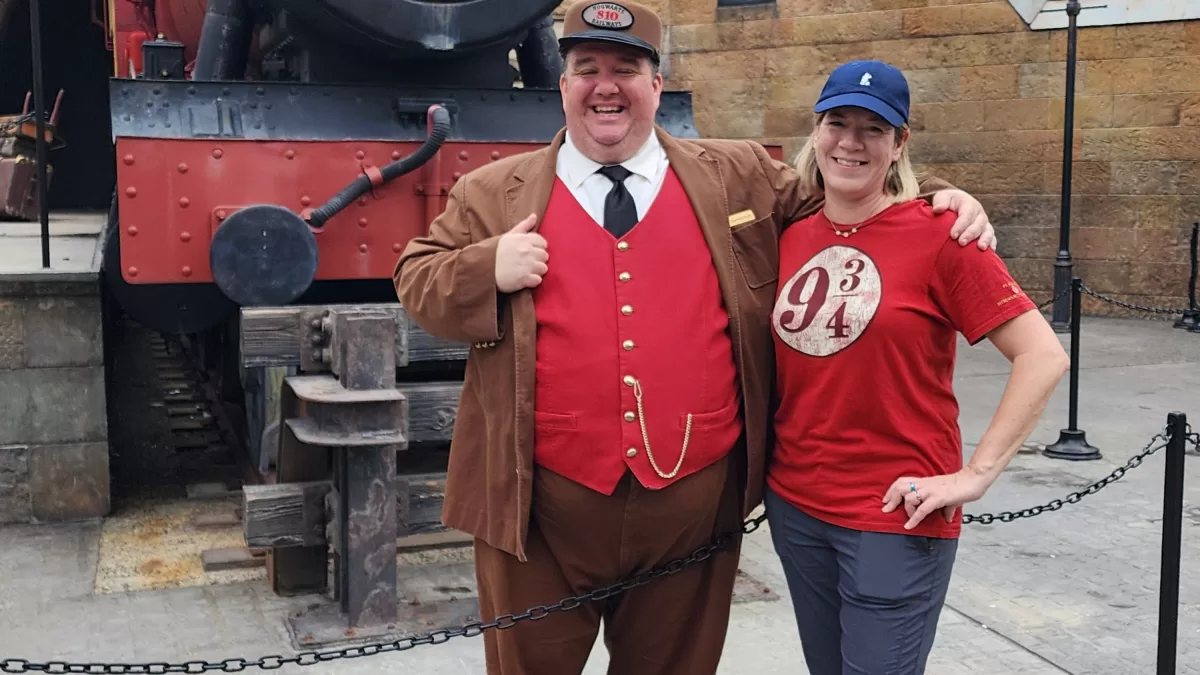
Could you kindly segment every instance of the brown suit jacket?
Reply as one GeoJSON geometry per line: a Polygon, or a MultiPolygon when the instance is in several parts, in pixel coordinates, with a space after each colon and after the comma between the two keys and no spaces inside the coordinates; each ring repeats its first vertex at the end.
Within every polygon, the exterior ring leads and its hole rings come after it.
{"type": "MultiPolygon", "coordinates": [[[[432,222],[429,235],[411,241],[396,264],[394,280],[399,300],[416,323],[432,335],[471,344],[451,448],[443,513],[443,524],[475,536],[523,560],[531,500],[536,319],[530,290],[507,295],[498,293],[493,276],[498,238],[530,213],[544,214],[555,179],[557,153],[566,133],[562,129],[548,147],[491,163],[460,178],[450,192],[445,212],[432,222]]],[[[744,482],[743,517],[761,502],[766,459],[771,446],[771,402],[774,385],[774,347],[769,323],[778,279],[778,238],[784,228],[821,208],[822,201],[802,193],[794,169],[770,157],[762,146],[751,141],[676,139],[655,128],[670,163],[691,202],[710,248],[730,324],[732,341],[742,389],[746,455],[734,458],[744,482]],[[748,209],[754,213],[751,221],[730,228],[728,216],[748,209]]],[[[949,185],[937,180],[931,186],[938,190],[949,185]]]]}

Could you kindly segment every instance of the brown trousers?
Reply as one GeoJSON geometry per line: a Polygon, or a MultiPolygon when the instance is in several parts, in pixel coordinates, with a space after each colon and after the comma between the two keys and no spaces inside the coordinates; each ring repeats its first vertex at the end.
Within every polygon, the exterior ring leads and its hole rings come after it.
{"type": "MultiPolygon", "coordinates": [[[[566,597],[590,592],[690,553],[715,537],[740,526],[738,472],[732,455],[657,492],[642,487],[628,471],[612,496],[605,496],[547,470],[536,469],[526,563],[477,539],[474,548],[482,620],[489,621],[501,614],[520,613],[539,605],[551,605],[566,597]]],[[[612,597],[540,619],[521,621],[511,628],[484,632],[487,675],[578,675],[583,671],[603,618],[611,675],[706,675],[716,673],[725,640],[740,549],[740,536],[733,545],[687,568],[612,597]]]]}

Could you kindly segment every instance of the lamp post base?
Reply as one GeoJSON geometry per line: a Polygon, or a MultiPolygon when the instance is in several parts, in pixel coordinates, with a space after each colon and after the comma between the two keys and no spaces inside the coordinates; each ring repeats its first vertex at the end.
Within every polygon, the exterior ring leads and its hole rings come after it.
{"type": "Polygon", "coordinates": [[[1098,449],[1087,442],[1085,431],[1073,429],[1062,429],[1058,441],[1046,447],[1043,454],[1049,458],[1080,461],[1101,459],[1102,455],[1098,449]]]}
{"type": "Polygon", "coordinates": [[[1187,329],[1195,331],[1200,328],[1200,310],[1188,309],[1182,315],[1174,324],[1174,328],[1187,329]]]}

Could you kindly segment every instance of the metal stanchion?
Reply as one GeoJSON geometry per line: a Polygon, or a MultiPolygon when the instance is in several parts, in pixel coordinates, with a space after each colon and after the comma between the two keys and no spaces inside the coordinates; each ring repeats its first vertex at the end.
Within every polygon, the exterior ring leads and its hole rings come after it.
{"type": "Polygon", "coordinates": [[[1046,447],[1042,454],[1050,458],[1074,460],[1096,460],[1102,457],[1098,449],[1087,442],[1085,431],[1078,429],[1078,388],[1082,282],[1078,276],[1072,279],[1070,330],[1071,334],[1069,385],[1069,428],[1061,430],[1058,441],[1046,447]]]}
{"type": "Polygon", "coordinates": [[[1200,231],[1200,223],[1193,223],[1190,245],[1190,271],[1188,285],[1188,307],[1174,325],[1175,328],[1187,329],[1191,332],[1200,333],[1200,309],[1197,308],[1196,293],[1198,259],[1198,231],[1200,231]]]}
{"type": "Polygon", "coordinates": [[[1187,423],[1185,413],[1173,412],[1168,415],[1168,427],[1171,435],[1166,448],[1166,461],[1164,485],[1163,523],[1159,601],[1157,675],[1175,675],[1176,671],[1181,544],[1181,539],[1187,423]]]}
{"type": "Polygon", "coordinates": [[[30,0],[30,18],[34,109],[37,136],[35,148],[39,210],[41,229],[42,268],[50,268],[50,251],[49,212],[47,181],[47,169],[46,125],[43,86],[42,47],[40,20],[40,0],[30,0]]]}
{"type": "Polygon", "coordinates": [[[1070,212],[1073,159],[1073,137],[1075,98],[1077,28],[1077,17],[1081,10],[1080,0],[1067,0],[1066,9],[1069,19],[1067,42],[1066,85],[1064,116],[1064,142],[1063,153],[1059,249],[1055,263],[1054,293],[1059,299],[1053,305],[1051,324],[1056,332],[1065,332],[1067,328],[1067,299],[1062,296],[1073,274],[1073,263],[1070,251],[1070,212]]]}

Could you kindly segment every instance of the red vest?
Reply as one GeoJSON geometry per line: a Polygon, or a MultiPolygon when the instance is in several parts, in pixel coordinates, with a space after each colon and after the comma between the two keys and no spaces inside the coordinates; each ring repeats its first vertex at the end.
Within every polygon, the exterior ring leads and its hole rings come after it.
{"type": "Polygon", "coordinates": [[[712,464],[728,453],[742,431],[739,394],[728,322],[710,252],[688,198],[673,171],[669,170],[657,199],[637,226],[618,241],[588,215],[561,181],[557,179],[538,232],[547,240],[549,270],[533,293],[537,319],[534,462],[604,494],[611,494],[628,467],[645,487],[658,489],[712,464]],[[664,475],[652,468],[650,454],[664,475]],[[686,454],[679,464],[686,437],[686,454]]]}

